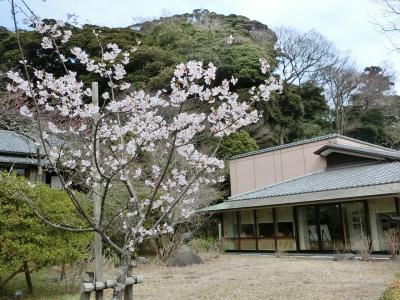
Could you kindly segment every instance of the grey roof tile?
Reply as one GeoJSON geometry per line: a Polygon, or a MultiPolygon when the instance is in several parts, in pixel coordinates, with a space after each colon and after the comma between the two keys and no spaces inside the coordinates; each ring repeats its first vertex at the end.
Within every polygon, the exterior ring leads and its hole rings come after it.
{"type": "Polygon", "coordinates": [[[391,162],[389,163],[368,164],[349,167],[342,167],[328,169],[300,177],[276,184],[247,192],[230,197],[227,201],[236,201],[280,196],[319,192],[324,191],[343,189],[400,182],[400,162],[391,162]]]}
{"type": "Polygon", "coordinates": [[[4,130],[0,130],[0,153],[16,153],[26,155],[36,155],[37,147],[35,144],[34,139],[31,138],[13,131],[4,130]]]}

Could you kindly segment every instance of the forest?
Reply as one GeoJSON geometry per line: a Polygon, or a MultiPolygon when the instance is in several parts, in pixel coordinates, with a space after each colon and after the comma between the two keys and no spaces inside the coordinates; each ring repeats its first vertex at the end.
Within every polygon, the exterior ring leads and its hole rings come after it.
{"type": "MultiPolygon", "coordinates": [[[[335,132],[373,143],[395,148],[399,148],[399,97],[395,94],[394,75],[389,66],[366,66],[362,69],[357,68],[355,59],[347,52],[340,51],[321,34],[314,30],[304,33],[293,28],[281,27],[273,30],[265,25],[242,16],[232,15],[225,16],[204,10],[196,10],[189,14],[178,15],[145,22],[124,28],[110,28],[91,25],[76,26],[68,24],[73,32],[71,40],[63,46],[67,50],[69,44],[78,44],[86,48],[90,56],[99,56],[98,45],[92,31],[101,32],[101,43],[115,42],[123,49],[129,49],[134,41],[141,41],[137,51],[126,68],[128,79],[134,83],[134,89],[142,88],[150,92],[169,88],[169,81],[176,65],[181,61],[200,60],[205,63],[212,62],[217,68],[217,79],[233,77],[239,79],[235,88],[244,99],[248,88],[261,83],[262,79],[258,70],[258,59],[266,56],[274,69],[274,73],[281,78],[284,87],[282,93],[274,95],[269,102],[260,104],[259,110],[263,112],[262,121],[224,140],[225,147],[219,153],[220,157],[226,159],[233,155],[260,148],[286,143],[335,132]]],[[[0,63],[2,93],[6,84],[5,73],[20,60],[15,34],[2,26],[0,30],[0,63]]],[[[41,42],[39,34],[26,29],[21,36],[25,47],[26,55],[36,68],[50,68],[55,74],[62,72],[59,65],[47,66],[47,53],[40,55],[35,51],[41,42]]],[[[2,105],[0,128],[4,129],[13,127],[18,114],[9,115],[9,106],[2,105]]],[[[72,57],[66,65],[78,73],[83,82],[89,82],[91,78],[87,71],[73,63],[72,57]]],[[[72,55],[65,50],[64,55],[72,55]]]]}

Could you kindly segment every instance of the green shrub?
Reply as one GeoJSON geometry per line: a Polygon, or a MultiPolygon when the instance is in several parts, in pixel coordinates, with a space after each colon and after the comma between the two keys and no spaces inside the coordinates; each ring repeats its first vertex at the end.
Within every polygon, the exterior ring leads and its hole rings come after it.
{"type": "Polygon", "coordinates": [[[49,266],[65,266],[84,257],[92,234],[84,233],[79,233],[57,229],[47,223],[43,219],[55,224],[62,224],[66,226],[83,227],[84,223],[76,213],[75,209],[68,196],[63,190],[56,190],[40,183],[32,183],[23,177],[1,172],[0,177],[0,290],[17,274],[28,270],[29,274],[34,270],[49,266]]]}

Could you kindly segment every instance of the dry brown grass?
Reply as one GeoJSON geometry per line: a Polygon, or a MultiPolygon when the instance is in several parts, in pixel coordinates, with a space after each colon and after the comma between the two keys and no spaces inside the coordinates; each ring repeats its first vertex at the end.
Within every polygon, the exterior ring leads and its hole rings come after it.
{"type": "Polygon", "coordinates": [[[230,255],[226,254],[215,258],[210,257],[201,265],[197,265],[181,268],[171,268],[153,264],[146,266],[138,267],[137,273],[144,276],[144,283],[137,285],[134,291],[136,299],[214,299],[308,299],[378,299],[389,282],[393,279],[395,271],[399,270],[400,265],[398,261],[379,261],[375,262],[345,261],[340,262],[323,259],[298,258],[290,257],[276,258],[271,256],[253,255],[230,255]]]}

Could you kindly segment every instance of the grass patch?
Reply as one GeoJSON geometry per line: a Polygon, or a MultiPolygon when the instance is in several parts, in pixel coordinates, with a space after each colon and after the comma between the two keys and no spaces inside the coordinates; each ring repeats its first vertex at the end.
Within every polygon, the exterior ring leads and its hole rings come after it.
{"type": "Polygon", "coordinates": [[[23,300],[70,300],[79,298],[79,291],[72,291],[67,289],[65,282],[60,282],[57,280],[59,277],[59,273],[47,269],[36,272],[33,272],[31,275],[34,290],[34,294],[30,296],[27,291],[25,277],[23,273],[19,274],[11,280],[7,286],[6,286],[4,295],[0,296],[0,300],[10,299],[14,299],[14,294],[16,290],[23,290],[23,300]]]}
{"type": "Polygon", "coordinates": [[[395,280],[392,281],[382,295],[379,300],[395,300],[400,299],[400,272],[397,272],[395,275],[395,280]]]}

